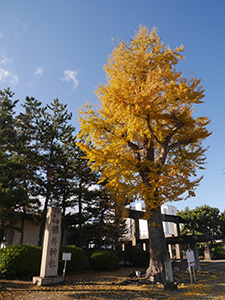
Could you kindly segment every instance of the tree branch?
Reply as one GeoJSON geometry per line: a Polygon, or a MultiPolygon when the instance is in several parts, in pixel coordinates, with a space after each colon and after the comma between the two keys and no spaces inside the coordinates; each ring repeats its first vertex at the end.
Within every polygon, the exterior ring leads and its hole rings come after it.
{"type": "Polygon", "coordinates": [[[187,145],[193,142],[193,139],[186,139],[188,140],[179,141],[170,145],[169,147],[168,145],[168,151],[170,151],[170,150],[180,146],[183,145],[187,145]]]}
{"type": "Polygon", "coordinates": [[[150,116],[151,115],[147,114],[147,118],[146,121],[147,119],[147,124],[150,131],[154,138],[157,142],[158,143],[161,145],[162,145],[162,142],[160,142],[156,135],[154,133],[151,127],[150,122],[150,116]]]}
{"type": "Polygon", "coordinates": [[[129,147],[133,150],[134,154],[134,157],[138,160],[139,164],[141,162],[141,158],[139,150],[140,150],[138,146],[135,144],[129,141],[128,142],[129,147]]]}

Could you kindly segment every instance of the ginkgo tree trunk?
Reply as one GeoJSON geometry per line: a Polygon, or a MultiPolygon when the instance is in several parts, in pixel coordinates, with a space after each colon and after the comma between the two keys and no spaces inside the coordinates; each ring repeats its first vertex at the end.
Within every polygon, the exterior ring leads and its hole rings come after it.
{"type": "Polygon", "coordinates": [[[211,134],[206,128],[210,120],[206,117],[197,118],[193,114],[195,105],[203,103],[204,93],[200,80],[193,78],[186,79],[175,67],[182,58],[183,45],[173,50],[162,42],[154,28],[151,32],[146,28],[141,26],[129,43],[121,42],[116,45],[104,68],[106,72],[106,84],[98,86],[96,92],[100,103],[96,107],[86,104],[80,111],[81,138],[86,138],[79,145],[84,152],[93,170],[101,170],[102,180],[107,180],[109,189],[113,190],[118,196],[116,201],[123,203],[137,199],[145,201],[146,214],[149,230],[150,264],[146,272],[146,276],[159,276],[162,281],[166,281],[169,262],[168,252],[162,225],[160,206],[165,202],[183,199],[195,195],[194,191],[202,178],[198,178],[196,173],[199,168],[203,168],[205,161],[205,150],[202,142],[211,134]]]}

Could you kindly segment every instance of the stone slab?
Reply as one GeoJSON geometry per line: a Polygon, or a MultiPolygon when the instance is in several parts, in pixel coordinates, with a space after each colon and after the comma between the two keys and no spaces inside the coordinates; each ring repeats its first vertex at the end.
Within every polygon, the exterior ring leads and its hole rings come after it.
{"type": "Polygon", "coordinates": [[[44,286],[58,284],[64,282],[65,278],[61,276],[51,277],[43,277],[45,278],[38,276],[37,277],[33,277],[33,284],[35,284],[39,286],[44,286]]]}
{"type": "Polygon", "coordinates": [[[61,226],[61,208],[55,207],[50,207],[47,212],[45,229],[42,256],[40,272],[40,276],[41,278],[52,277],[57,277],[58,275],[58,268],[59,252],[60,242],[61,232],[60,234],[61,226]]]}

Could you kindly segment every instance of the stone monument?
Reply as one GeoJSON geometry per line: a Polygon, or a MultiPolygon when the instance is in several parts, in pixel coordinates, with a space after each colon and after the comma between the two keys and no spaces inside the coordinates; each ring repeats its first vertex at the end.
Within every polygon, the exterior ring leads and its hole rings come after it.
{"type": "Polygon", "coordinates": [[[59,252],[61,232],[61,208],[50,207],[47,212],[45,229],[44,236],[42,255],[40,274],[40,277],[33,277],[33,283],[39,285],[47,285],[56,284],[64,281],[64,278],[58,276],[58,270],[59,252]]]}

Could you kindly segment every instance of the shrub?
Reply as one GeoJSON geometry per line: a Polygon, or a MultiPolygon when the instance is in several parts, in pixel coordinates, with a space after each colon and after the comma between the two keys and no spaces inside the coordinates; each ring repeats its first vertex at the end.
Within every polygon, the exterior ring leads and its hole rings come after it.
{"type": "Polygon", "coordinates": [[[131,249],[133,250],[126,251],[125,254],[125,261],[135,267],[147,267],[149,263],[149,252],[141,249],[131,249]]]}
{"type": "Polygon", "coordinates": [[[201,243],[201,244],[196,245],[198,246],[198,253],[200,257],[204,257],[204,255],[205,245],[201,243]]]}
{"type": "Polygon", "coordinates": [[[90,257],[90,263],[91,267],[95,270],[114,270],[118,268],[119,266],[119,260],[117,256],[114,252],[106,250],[101,250],[93,253],[90,257]]]}
{"type": "Polygon", "coordinates": [[[3,249],[0,249],[0,271],[1,273],[5,273],[11,275],[22,275],[22,274],[26,275],[32,272],[37,274],[40,270],[41,258],[42,251],[40,247],[33,246],[28,244],[26,245],[11,245],[3,249]]]}
{"type": "Polygon", "coordinates": [[[212,249],[212,250],[214,257],[214,259],[225,259],[225,248],[224,250],[223,246],[218,246],[212,249]]]}
{"type": "Polygon", "coordinates": [[[85,268],[87,264],[87,259],[82,249],[74,246],[73,245],[70,245],[66,246],[62,246],[60,247],[59,258],[59,268],[61,272],[62,270],[64,265],[64,261],[62,261],[62,253],[71,253],[71,261],[68,261],[66,267],[67,271],[72,271],[81,270],[85,268]]]}

